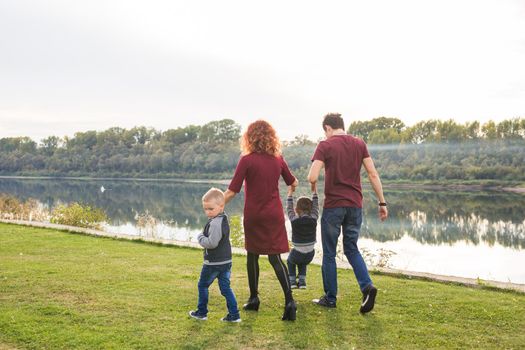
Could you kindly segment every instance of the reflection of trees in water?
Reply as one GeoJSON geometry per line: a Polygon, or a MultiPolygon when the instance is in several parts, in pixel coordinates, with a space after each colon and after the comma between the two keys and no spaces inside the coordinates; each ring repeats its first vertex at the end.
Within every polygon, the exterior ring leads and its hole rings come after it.
{"type": "MultiPolygon", "coordinates": [[[[0,193],[10,193],[21,199],[34,198],[51,208],[60,202],[79,202],[96,206],[104,209],[110,219],[110,225],[122,225],[128,223],[135,223],[135,214],[148,212],[155,218],[165,222],[172,221],[174,225],[196,229],[200,229],[206,224],[206,218],[202,211],[201,197],[212,186],[223,188],[227,186],[170,182],[120,181],[44,180],[22,180],[0,179],[0,193]],[[104,193],[99,190],[102,185],[107,189],[104,193]]],[[[228,207],[228,214],[242,214],[242,200],[233,200],[228,207]]]]}
{"type": "Polygon", "coordinates": [[[481,240],[491,245],[498,243],[506,247],[525,248],[525,219],[522,208],[525,204],[525,196],[520,194],[493,192],[456,192],[439,190],[438,192],[408,190],[387,192],[387,196],[389,203],[389,219],[384,223],[380,223],[376,216],[377,208],[373,192],[365,191],[365,214],[362,235],[380,241],[398,240],[406,234],[423,243],[432,244],[453,243],[463,241],[478,245],[481,240]]]}
{"type": "MultiPolygon", "coordinates": [[[[364,218],[362,236],[383,242],[401,239],[406,234],[420,242],[428,244],[450,244],[461,241],[477,244],[483,241],[491,245],[498,243],[506,247],[525,248],[525,224],[523,212],[525,205],[525,196],[520,194],[493,192],[456,192],[444,190],[430,191],[403,190],[386,191],[390,216],[386,222],[380,223],[377,217],[377,208],[374,193],[367,188],[364,192],[364,218]]],[[[148,212],[154,217],[173,226],[202,229],[206,221],[201,206],[201,196],[211,185],[226,189],[225,185],[198,184],[174,182],[50,180],[30,180],[0,179],[0,192],[12,194],[21,199],[35,198],[51,209],[59,202],[79,202],[93,205],[104,209],[108,215],[112,225],[122,225],[128,223],[135,223],[135,214],[148,212]],[[99,189],[102,185],[107,189],[103,194],[99,189]]],[[[231,215],[241,215],[243,210],[243,198],[239,196],[228,205],[227,212],[231,215]]],[[[308,195],[309,192],[304,183],[296,195],[308,195]]],[[[281,196],[284,202],[286,187],[281,185],[281,196]]]]}

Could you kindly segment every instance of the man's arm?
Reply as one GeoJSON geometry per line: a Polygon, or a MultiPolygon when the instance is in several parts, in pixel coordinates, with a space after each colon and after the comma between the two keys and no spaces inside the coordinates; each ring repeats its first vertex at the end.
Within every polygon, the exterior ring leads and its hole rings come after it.
{"type": "MultiPolygon", "coordinates": [[[[385,200],[383,192],[382,185],[379,175],[376,169],[373,161],[371,157],[363,158],[363,164],[368,175],[368,178],[372,186],[377,198],[380,203],[385,203],[385,200]]],[[[379,217],[383,222],[388,216],[388,210],[386,206],[379,206],[379,217]]]]}
{"type": "Polygon", "coordinates": [[[202,233],[198,235],[198,241],[201,246],[207,249],[213,249],[217,247],[222,237],[222,222],[223,218],[221,216],[220,219],[214,218],[210,224],[208,233],[208,237],[204,236],[202,233]]]}
{"type": "Polygon", "coordinates": [[[317,182],[320,174],[321,169],[324,167],[324,162],[320,160],[314,160],[309,171],[308,178],[308,180],[312,186],[312,190],[314,190],[314,186],[317,182]]]}

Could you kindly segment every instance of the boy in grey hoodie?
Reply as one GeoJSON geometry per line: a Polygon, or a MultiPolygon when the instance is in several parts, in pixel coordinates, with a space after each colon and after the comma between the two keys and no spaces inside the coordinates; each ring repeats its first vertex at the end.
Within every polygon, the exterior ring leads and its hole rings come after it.
{"type": "Polygon", "coordinates": [[[190,311],[189,315],[194,318],[200,320],[207,320],[208,289],[215,279],[218,279],[219,287],[222,295],[225,297],[228,310],[228,314],[220,320],[230,322],[241,322],[241,320],[235,296],[230,286],[230,281],[232,261],[232,255],[229,237],[230,233],[228,218],[224,212],[225,201],[223,192],[216,188],[212,188],[202,197],[203,209],[209,219],[202,233],[198,235],[199,244],[204,248],[204,260],[198,284],[198,290],[199,294],[197,310],[190,311]]]}

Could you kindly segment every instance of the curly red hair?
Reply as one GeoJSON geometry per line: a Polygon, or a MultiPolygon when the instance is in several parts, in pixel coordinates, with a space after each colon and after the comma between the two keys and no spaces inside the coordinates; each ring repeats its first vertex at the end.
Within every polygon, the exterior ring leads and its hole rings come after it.
{"type": "Polygon", "coordinates": [[[241,138],[241,150],[244,155],[252,153],[263,153],[275,156],[281,155],[281,144],[275,130],[270,123],[264,120],[257,120],[249,125],[246,131],[241,138]]]}

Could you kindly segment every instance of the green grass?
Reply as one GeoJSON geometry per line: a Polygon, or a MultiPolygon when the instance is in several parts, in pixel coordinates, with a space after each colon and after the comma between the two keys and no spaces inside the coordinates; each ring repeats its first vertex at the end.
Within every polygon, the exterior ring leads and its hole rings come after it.
{"type": "MultiPolygon", "coordinates": [[[[26,348],[31,349],[199,349],[203,348],[248,349],[262,348],[283,349],[291,348],[314,349],[337,348],[523,348],[525,344],[525,295],[519,293],[469,288],[456,285],[392,277],[376,274],[372,276],[379,289],[378,301],[373,312],[363,317],[358,311],[360,296],[352,271],[339,270],[339,296],[337,309],[325,310],[309,301],[323,293],[319,266],[310,266],[308,278],[308,290],[293,292],[299,305],[297,322],[282,322],[283,297],[278,282],[265,258],[261,259],[260,291],[262,302],[259,313],[240,312],[244,322],[237,324],[225,324],[219,320],[227,312],[216,282],[210,289],[209,321],[203,322],[190,319],[186,313],[196,306],[197,294],[196,285],[202,262],[201,250],[171,247],[73,234],[52,230],[0,224],[0,349],[26,348]]],[[[232,284],[240,304],[249,297],[244,256],[235,256],[234,261],[232,284]]]]}

